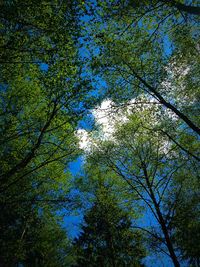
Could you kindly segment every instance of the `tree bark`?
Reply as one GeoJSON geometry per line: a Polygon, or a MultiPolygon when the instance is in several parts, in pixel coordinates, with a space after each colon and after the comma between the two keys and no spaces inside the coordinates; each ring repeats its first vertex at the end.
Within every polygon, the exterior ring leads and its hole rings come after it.
{"type": "Polygon", "coordinates": [[[150,194],[155,210],[159,220],[159,223],[161,227],[166,243],[169,253],[175,267],[180,267],[180,265],[174,250],[173,245],[170,239],[169,233],[164,219],[158,203],[155,196],[150,182],[149,179],[146,167],[146,166],[143,162],[143,168],[144,174],[148,189],[149,189],[150,194]]]}
{"type": "Polygon", "coordinates": [[[24,169],[31,161],[35,156],[35,152],[37,151],[41,144],[46,131],[49,127],[52,121],[55,116],[57,111],[56,109],[56,105],[55,104],[52,113],[42,129],[39,136],[37,141],[34,145],[30,152],[16,165],[10,170],[6,173],[0,176],[1,181],[7,180],[9,178],[18,172],[22,169],[24,169]]]}
{"type": "Polygon", "coordinates": [[[196,6],[186,5],[177,1],[173,0],[160,0],[163,2],[170,5],[170,6],[174,6],[175,7],[180,11],[186,12],[186,13],[194,15],[200,15],[200,7],[196,6]]]}
{"type": "Polygon", "coordinates": [[[174,106],[170,103],[166,101],[156,89],[148,83],[141,77],[128,65],[128,66],[131,70],[132,71],[134,76],[154,95],[159,101],[162,104],[166,107],[171,110],[181,119],[195,132],[199,135],[200,135],[200,128],[193,123],[190,119],[174,106]]]}

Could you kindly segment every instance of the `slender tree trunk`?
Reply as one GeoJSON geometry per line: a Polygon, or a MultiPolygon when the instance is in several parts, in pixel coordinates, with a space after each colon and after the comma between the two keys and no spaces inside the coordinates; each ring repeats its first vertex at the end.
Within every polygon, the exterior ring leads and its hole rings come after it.
{"type": "Polygon", "coordinates": [[[143,164],[143,167],[145,178],[150,194],[155,210],[158,217],[159,223],[160,225],[165,238],[166,244],[171,258],[175,267],[180,267],[180,265],[174,250],[173,245],[171,241],[169,233],[164,219],[161,211],[160,208],[159,204],[158,204],[150,182],[149,178],[145,164],[143,164]]]}
{"type": "Polygon", "coordinates": [[[175,254],[173,246],[171,241],[170,238],[167,227],[166,226],[165,221],[160,210],[159,206],[156,201],[155,203],[153,200],[156,211],[157,214],[159,219],[160,225],[162,229],[165,239],[170,255],[175,267],[180,267],[180,265],[177,258],[176,254],[175,254]]]}
{"type": "Polygon", "coordinates": [[[200,128],[196,125],[184,114],[174,106],[163,98],[161,94],[152,86],[147,82],[142,77],[138,75],[132,67],[126,63],[127,65],[133,73],[134,76],[147,88],[148,88],[149,92],[153,93],[153,94],[159,101],[162,104],[166,107],[171,110],[181,119],[195,132],[199,135],[200,135],[200,128]]]}
{"type": "Polygon", "coordinates": [[[116,267],[115,260],[115,256],[113,244],[112,240],[112,236],[111,236],[110,232],[108,232],[108,236],[107,241],[110,252],[109,255],[110,253],[109,257],[110,256],[112,267],[116,267]]]}
{"type": "Polygon", "coordinates": [[[0,176],[1,182],[5,180],[7,181],[8,179],[26,167],[32,160],[35,156],[36,151],[38,150],[41,145],[43,139],[46,131],[49,127],[57,112],[56,105],[55,103],[54,106],[52,113],[42,129],[36,143],[33,146],[30,152],[17,164],[10,170],[7,173],[3,174],[0,176]]]}
{"type": "Polygon", "coordinates": [[[200,7],[198,6],[185,5],[185,4],[178,2],[180,1],[170,0],[160,0],[163,2],[171,6],[173,6],[177,8],[179,10],[185,12],[189,14],[196,15],[200,15],[200,7]]]}

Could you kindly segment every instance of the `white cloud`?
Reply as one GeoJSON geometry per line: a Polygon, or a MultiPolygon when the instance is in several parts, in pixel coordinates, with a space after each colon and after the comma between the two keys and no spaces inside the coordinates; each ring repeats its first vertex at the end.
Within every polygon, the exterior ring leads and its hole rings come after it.
{"type": "Polygon", "coordinates": [[[186,77],[191,71],[191,67],[185,63],[179,64],[175,61],[174,61],[167,65],[165,69],[167,73],[167,77],[161,82],[160,87],[161,92],[167,100],[168,101],[173,101],[178,108],[194,103],[195,99],[195,97],[188,93],[186,86],[186,77]]]}
{"type": "Polygon", "coordinates": [[[113,102],[109,99],[102,101],[101,105],[92,110],[92,113],[97,124],[101,126],[102,135],[101,135],[103,139],[111,139],[116,129],[116,124],[120,124],[124,123],[128,120],[127,115],[128,114],[124,114],[123,109],[118,106],[113,102]]]}
{"type": "MultiPolygon", "coordinates": [[[[161,115],[162,106],[159,101],[150,96],[143,95],[139,97],[132,99],[128,102],[124,104],[118,105],[109,99],[104,100],[103,102],[91,111],[94,117],[95,123],[99,126],[99,130],[94,130],[90,133],[83,129],[78,129],[77,133],[76,133],[79,139],[79,147],[85,151],[86,153],[90,153],[94,148],[100,148],[101,141],[110,140],[115,141],[114,136],[117,126],[122,125],[128,121],[130,115],[136,113],[141,115],[147,122],[150,127],[154,126],[159,123],[163,117],[163,112],[161,115]],[[142,113],[145,111],[150,111],[147,113],[142,113]]],[[[169,109],[165,109],[165,115],[169,117],[173,121],[178,119],[176,115],[171,111],[169,109]]]]}
{"type": "MultiPolygon", "coordinates": [[[[131,114],[138,113],[142,116],[147,116],[147,118],[144,118],[150,127],[156,125],[160,123],[162,119],[166,120],[166,116],[173,121],[177,121],[178,119],[177,115],[169,109],[163,108],[159,101],[152,97],[143,94],[136,98],[131,99],[131,100],[124,104],[117,105],[113,101],[109,99],[105,99],[102,103],[90,111],[94,117],[95,122],[99,127],[98,131],[93,131],[90,133],[83,129],[78,129],[77,133],[76,133],[79,139],[79,145],[86,153],[90,153],[95,147],[100,147],[101,141],[110,140],[114,140],[114,134],[116,130],[118,125],[122,125],[128,121],[131,114]],[[145,114],[145,112],[143,111],[150,111],[145,114]]],[[[169,101],[173,100],[177,106],[185,104],[189,100],[187,95],[182,94],[185,90],[184,77],[192,70],[186,64],[178,67],[175,61],[170,64],[166,68],[168,76],[160,85],[160,89],[165,98],[169,101]]],[[[161,150],[167,152],[170,146],[170,142],[164,140],[163,146],[161,146],[161,150]]],[[[190,104],[192,100],[190,97],[190,104]]]]}
{"type": "Polygon", "coordinates": [[[76,133],[77,136],[79,140],[79,145],[80,149],[82,149],[86,151],[89,151],[90,150],[91,142],[89,135],[89,134],[86,130],[82,129],[78,129],[76,133]]]}

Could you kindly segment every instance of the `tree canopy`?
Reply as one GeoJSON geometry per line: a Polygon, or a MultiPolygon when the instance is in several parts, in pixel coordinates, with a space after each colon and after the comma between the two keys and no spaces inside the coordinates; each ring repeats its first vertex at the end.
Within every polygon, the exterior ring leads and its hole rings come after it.
{"type": "MultiPolygon", "coordinates": [[[[199,104],[200,92],[199,87],[200,65],[199,25],[200,7],[198,0],[147,0],[59,1],[23,1],[13,0],[0,2],[0,207],[0,267],[28,266],[151,266],[147,259],[153,255],[165,255],[173,266],[200,266],[199,223],[200,216],[199,207],[199,141],[200,129],[199,104]],[[82,212],[83,221],[74,239],[66,230],[66,219],[69,213],[76,214],[82,212]],[[80,174],[70,167],[79,159],[80,174]]],[[[158,259],[154,266],[162,266],[158,259]]]]}

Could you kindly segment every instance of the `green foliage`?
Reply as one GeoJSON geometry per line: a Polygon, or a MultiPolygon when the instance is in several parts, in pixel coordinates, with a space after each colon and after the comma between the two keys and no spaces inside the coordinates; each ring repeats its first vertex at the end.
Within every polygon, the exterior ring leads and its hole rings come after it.
{"type": "Polygon", "coordinates": [[[7,230],[6,228],[1,236],[1,266],[15,266],[16,262],[23,263],[23,266],[64,266],[68,266],[73,260],[70,254],[70,244],[65,231],[61,226],[57,216],[48,212],[42,212],[41,207],[40,210],[33,207],[31,211],[23,204],[20,211],[18,207],[15,207],[15,212],[8,211],[12,221],[12,227],[11,224],[7,230]],[[26,213],[24,212],[26,207],[26,213]]]}
{"type": "Polygon", "coordinates": [[[119,104],[144,93],[154,98],[162,104],[164,109],[166,108],[174,112],[178,117],[183,127],[188,126],[195,131],[194,133],[200,134],[199,125],[197,99],[199,94],[198,90],[199,72],[198,67],[199,57],[197,41],[198,37],[198,17],[195,17],[181,13],[175,4],[175,2],[170,6],[168,1],[141,1],[138,4],[133,1],[116,1],[109,3],[105,1],[104,5],[100,5],[100,10],[105,10],[105,15],[98,16],[98,11],[95,13],[96,19],[90,28],[94,35],[94,40],[100,49],[98,56],[94,58],[93,68],[95,73],[102,76],[107,81],[109,97],[119,104]],[[102,25],[99,21],[99,17],[104,18],[106,22],[102,25]],[[119,11],[117,13],[113,7],[119,11]],[[107,15],[109,11],[112,15],[107,15]],[[186,70],[187,74],[183,74],[186,70]],[[167,5],[171,7],[166,8],[167,5]]]}
{"type": "Polygon", "coordinates": [[[86,224],[82,227],[82,231],[80,235],[74,242],[74,249],[77,256],[77,264],[73,266],[144,266],[141,262],[145,255],[145,251],[142,242],[142,236],[140,232],[131,229],[131,221],[128,213],[121,208],[117,203],[118,201],[109,188],[101,184],[96,190],[94,203],[92,207],[86,214],[84,218],[86,224]]]}
{"type": "Polygon", "coordinates": [[[199,204],[199,187],[198,166],[194,164],[192,165],[186,165],[184,169],[177,174],[174,183],[174,189],[168,197],[168,206],[172,207],[172,200],[176,198],[176,204],[174,207],[174,212],[175,214],[171,221],[169,225],[173,232],[173,237],[178,246],[181,250],[182,254],[182,258],[188,260],[191,265],[189,266],[199,266],[199,254],[200,250],[199,243],[199,231],[200,225],[199,221],[200,217],[199,204]]]}
{"type": "Polygon", "coordinates": [[[181,257],[195,266],[199,266],[199,213],[199,184],[198,180],[199,144],[199,66],[200,60],[198,38],[199,10],[198,1],[169,1],[165,0],[153,1],[142,0],[88,1],[43,1],[29,0],[21,1],[14,0],[1,2],[0,27],[1,36],[0,43],[0,250],[0,265],[12,267],[21,262],[26,266],[72,266],[77,256],[77,266],[143,266],[141,262],[145,254],[142,234],[131,229],[133,221],[149,208],[158,224],[153,229],[145,228],[147,237],[151,236],[158,250],[169,254],[175,266],[180,266],[176,251],[181,251],[181,257]],[[83,176],[78,177],[73,185],[67,165],[82,153],[78,147],[77,126],[87,110],[95,106],[98,100],[107,97],[120,105],[119,109],[128,120],[122,125],[116,123],[116,130],[110,140],[102,140],[100,128],[91,134],[96,146],[87,157],[83,176]],[[74,243],[73,251],[62,224],[61,210],[68,208],[70,201],[68,194],[72,186],[78,188],[92,206],[85,216],[86,223],[80,236],[74,243]],[[106,81],[106,89],[102,85],[102,81],[106,81]],[[128,110],[120,108],[132,105],[128,110]]]}
{"type": "Polygon", "coordinates": [[[20,262],[28,266],[66,266],[67,250],[69,242],[61,225],[61,217],[57,214],[60,209],[67,208],[68,200],[70,173],[66,170],[69,162],[73,161],[80,153],[75,134],[75,129],[85,107],[81,108],[80,103],[89,97],[85,95],[88,90],[87,83],[79,77],[79,61],[77,48],[75,43],[78,30],[75,2],[60,4],[59,0],[53,3],[33,1],[9,1],[1,4],[1,30],[3,34],[0,43],[0,164],[0,206],[1,210],[0,229],[0,261],[3,266],[14,266],[20,262]]]}
{"type": "MultiPolygon", "coordinates": [[[[137,203],[144,206],[144,210],[150,212],[158,224],[151,228],[147,227],[143,229],[150,236],[149,241],[153,239],[154,245],[153,249],[164,251],[167,247],[175,266],[179,264],[175,253],[177,246],[178,239],[174,239],[173,230],[169,226],[176,217],[180,218],[174,209],[181,201],[181,194],[185,195],[184,188],[174,185],[174,181],[184,173],[187,177],[196,176],[198,173],[197,161],[191,157],[186,157],[185,154],[180,153],[180,147],[172,142],[164,132],[157,130],[163,125],[158,123],[156,113],[160,113],[160,108],[151,107],[152,106],[142,109],[137,108],[133,114],[128,117],[128,121],[118,126],[109,141],[100,141],[94,149],[93,153],[88,155],[88,161],[93,163],[97,167],[98,165],[102,176],[113,177],[106,174],[110,172],[116,175],[116,183],[119,178],[125,182],[126,193],[132,204],[137,203]],[[172,191],[177,196],[170,198],[172,191]],[[170,205],[167,205],[168,201],[170,201],[170,205]],[[196,167],[194,170],[191,166],[196,167]]],[[[186,218],[190,221],[190,215],[186,218]]],[[[179,226],[175,223],[174,227],[179,226]]],[[[152,246],[151,241],[148,245],[152,246]]],[[[168,130],[170,129],[168,124],[168,130]]]]}
{"type": "MultiPolygon", "coordinates": [[[[88,26],[93,35],[93,41],[100,50],[97,56],[93,57],[92,67],[94,74],[101,75],[108,85],[108,97],[121,106],[131,106],[130,100],[138,101],[141,97],[145,96],[150,107],[148,111],[144,113],[145,105],[140,106],[135,103],[132,109],[133,114],[128,123],[121,126],[109,142],[96,141],[95,137],[96,146],[93,150],[93,164],[99,163],[100,168],[104,174],[106,166],[126,181],[131,189],[137,192],[140,198],[152,209],[152,202],[158,217],[158,222],[163,230],[163,225],[165,225],[175,252],[176,247],[182,250],[183,257],[198,265],[198,246],[194,243],[199,243],[193,234],[198,228],[199,214],[193,196],[196,191],[189,182],[182,187],[182,181],[176,182],[177,177],[187,177],[183,180],[197,179],[198,175],[199,151],[199,136],[200,132],[199,123],[199,47],[198,43],[199,35],[198,28],[200,11],[197,1],[102,1],[98,1],[96,10],[88,4],[94,17],[93,24],[88,26]],[[194,225],[189,239],[183,233],[187,227],[191,229],[190,225],[194,225]],[[149,182],[144,184],[145,169],[149,182]],[[159,105],[157,110],[154,105],[152,99],[159,105]],[[172,191],[176,197],[170,198],[172,191]],[[191,221],[190,212],[195,218],[191,221]],[[164,222],[159,216],[160,211],[164,222]],[[180,206],[183,200],[183,208],[180,206]],[[169,227],[172,222],[173,228],[169,227]]],[[[173,265],[178,266],[181,265],[175,260],[173,265]]],[[[164,233],[166,243],[168,238],[164,233]]]]}

